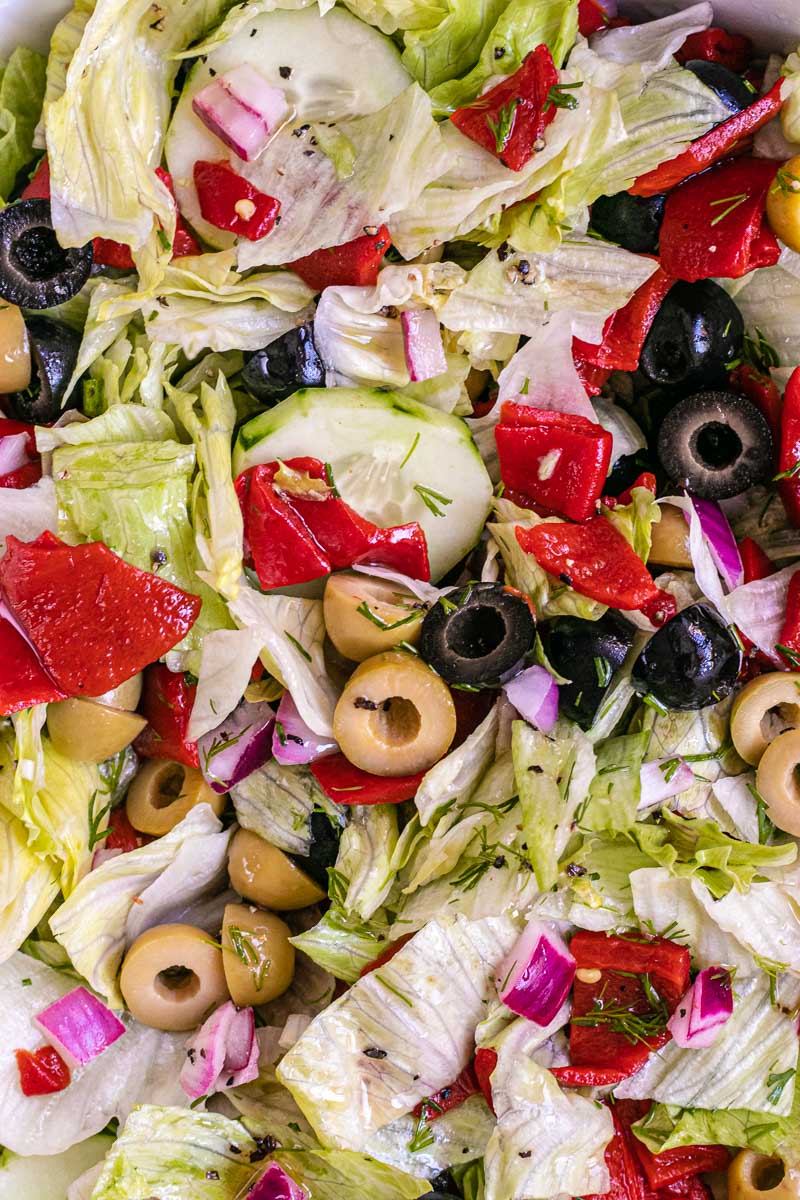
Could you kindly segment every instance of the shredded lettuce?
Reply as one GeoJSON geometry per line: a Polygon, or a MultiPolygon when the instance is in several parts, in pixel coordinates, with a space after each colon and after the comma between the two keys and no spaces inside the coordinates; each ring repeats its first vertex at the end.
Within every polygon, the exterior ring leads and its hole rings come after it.
{"type": "Polygon", "coordinates": [[[45,92],[45,59],[37,52],[21,46],[14,50],[5,65],[0,70],[0,198],[7,200],[14,187],[17,176],[32,160],[35,129],[39,120],[45,92]]]}
{"type": "Polygon", "coordinates": [[[496,705],[458,748],[445,756],[426,773],[415,797],[415,803],[422,825],[426,825],[439,811],[455,803],[460,808],[468,800],[494,757],[498,728],[498,715],[496,705]]]}
{"type": "Polygon", "coordinates": [[[790,1118],[770,1116],[760,1111],[730,1108],[715,1111],[697,1108],[684,1108],[657,1103],[653,1105],[647,1115],[633,1126],[634,1133],[654,1154],[677,1147],[701,1144],[718,1144],[748,1148],[762,1154],[771,1155],[786,1138],[794,1123],[790,1118]]]}
{"type": "Polygon", "coordinates": [[[363,969],[375,960],[387,948],[389,927],[385,913],[375,912],[368,922],[347,914],[339,904],[334,903],[312,928],[292,938],[293,944],[316,963],[332,973],[337,978],[351,984],[357,981],[363,969]]]}
{"type": "Polygon", "coordinates": [[[609,738],[599,743],[596,748],[596,771],[590,785],[586,803],[579,816],[579,824],[582,829],[597,831],[625,831],[635,823],[641,792],[640,771],[650,738],[649,732],[609,738]]]}
{"type": "Polygon", "coordinates": [[[390,804],[354,808],[348,824],[342,833],[335,870],[346,882],[346,895],[343,901],[344,909],[368,921],[385,902],[393,882],[393,873],[390,868],[390,861],[398,840],[398,825],[396,808],[390,804]]]}
{"type": "Polygon", "coordinates": [[[323,811],[336,822],[344,823],[342,809],[328,801],[306,766],[284,766],[272,759],[230,790],[239,823],[289,853],[308,855],[311,847],[309,819],[314,810],[323,811]]]}
{"type": "Polygon", "coordinates": [[[634,871],[629,878],[635,915],[642,928],[650,932],[662,933],[667,931],[670,938],[691,947],[693,960],[699,968],[722,965],[752,974],[755,965],[752,957],[738,939],[721,928],[715,917],[715,903],[700,880],[674,877],[666,868],[645,867],[634,871]]]}
{"type": "MultiPolygon", "coordinates": [[[[88,1176],[99,1174],[98,1165],[112,1146],[113,1138],[107,1134],[100,1134],[75,1144],[56,1156],[38,1154],[21,1156],[6,1150],[0,1155],[0,1195],[11,1197],[35,1196],[39,1200],[78,1200],[83,1200],[79,1187],[88,1176]]],[[[90,1195],[88,1190],[85,1194],[87,1200],[90,1195]]]]}
{"type": "Polygon", "coordinates": [[[32,541],[47,530],[56,533],[58,526],[58,514],[55,488],[51,478],[45,477],[31,487],[24,489],[0,488],[0,555],[5,554],[5,542],[8,535],[12,535],[23,541],[32,541]]]}
{"type": "Polygon", "coordinates": [[[403,63],[415,79],[428,91],[440,84],[463,75],[474,65],[487,38],[507,4],[509,0],[447,0],[446,9],[441,20],[430,28],[410,29],[405,33],[403,63]]]}

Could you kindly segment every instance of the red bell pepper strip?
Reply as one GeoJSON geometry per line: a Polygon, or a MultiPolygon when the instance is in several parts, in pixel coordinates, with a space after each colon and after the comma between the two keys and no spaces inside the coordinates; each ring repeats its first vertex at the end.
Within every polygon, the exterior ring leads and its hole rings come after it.
{"type": "Polygon", "coordinates": [[[691,1145],[678,1147],[656,1154],[652,1153],[634,1134],[631,1138],[631,1145],[651,1189],[655,1191],[673,1185],[699,1173],[723,1171],[729,1166],[731,1156],[726,1147],[719,1145],[691,1145]]]}
{"type": "Polygon", "coordinates": [[[376,229],[347,243],[318,250],[286,265],[317,293],[329,286],[372,286],[376,283],[381,263],[391,244],[391,237],[388,229],[384,224],[376,229]]]}
{"type": "Polygon", "coordinates": [[[770,90],[752,104],[713,128],[694,142],[678,156],[640,177],[629,190],[632,195],[653,196],[672,189],[692,176],[699,173],[721,159],[736,153],[745,138],[754,133],[778,114],[781,108],[781,90],[782,80],[778,80],[770,90]]]}
{"type": "Polygon", "coordinates": [[[474,1071],[480,1089],[490,1109],[494,1113],[491,1083],[491,1077],[496,1067],[498,1059],[497,1051],[490,1048],[478,1048],[476,1052],[473,1064],[474,1071]]]}
{"type": "Polygon", "coordinates": [[[417,1118],[423,1117],[429,1123],[458,1107],[473,1095],[481,1094],[482,1089],[478,1082],[473,1065],[469,1063],[453,1082],[432,1095],[422,1100],[412,1111],[412,1115],[417,1118]]]}
{"type": "Polygon", "coordinates": [[[558,74],[549,49],[543,43],[529,53],[518,70],[472,102],[451,114],[450,119],[463,134],[494,155],[514,172],[521,170],[540,146],[544,132],[556,115],[557,106],[551,89],[558,87],[558,74]]]}
{"type": "Polygon", "coordinates": [[[580,339],[574,339],[573,348],[573,354],[575,369],[588,396],[595,396],[600,394],[611,373],[610,369],[598,367],[584,360],[576,349],[574,343],[580,339]]]}
{"type": "Polygon", "coordinates": [[[189,740],[187,735],[189,722],[196,695],[197,685],[188,681],[183,672],[173,673],[163,664],[154,664],[145,671],[142,700],[140,706],[141,713],[150,723],[135,741],[135,750],[145,757],[171,760],[196,769],[200,767],[196,742],[189,740]]]}
{"type": "Polygon", "coordinates": [[[657,491],[656,477],[650,472],[644,472],[635,479],[633,483],[616,497],[603,495],[600,500],[601,506],[611,510],[630,504],[633,500],[632,493],[634,489],[643,488],[649,491],[655,496],[657,491]]]}
{"type": "MultiPolygon", "coordinates": [[[[646,1200],[645,1190],[642,1173],[632,1147],[633,1136],[624,1126],[614,1104],[611,1108],[614,1130],[614,1134],[605,1151],[605,1160],[610,1179],[610,1188],[604,1195],[604,1200],[646,1200]]],[[[582,1200],[601,1200],[600,1195],[590,1195],[582,1200]]]]}
{"type": "Polygon", "coordinates": [[[663,269],[676,278],[690,282],[711,278],[738,278],[759,266],[775,264],[781,252],[777,240],[766,225],[766,199],[779,165],[769,160],[743,157],[724,162],[681,184],[667,198],[660,234],[660,253],[663,269]]]}
{"type": "Polygon", "coordinates": [[[689,35],[675,56],[678,62],[682,65],[689,61],[700,60],[721,64],[737,74],[745,70],[753,55],[753,45],[749,38],[742,35],[732,34],[719,27],[710,27],[709,29],[689,35]]]}
{"type": "Polygon", "coordinates": [[[54,1047],[47,1045],[34,1052],[24,1049],[15,1051],[21,1089],[24,1095],[29,1097],[53,1094],[65,1090],[72,1081],[69,1068],[54,1047]]]}
{"type": "Polygon", "coordinates": [[[656,624],[662,624],[677,612],[675,598],[656,587],[645,565],[625,539],[605,517],[595,517],[580,525],[545,523],[529,529],[516,526],[517,542],[526,553],[530,553],[545,570],[581,594],[599,602],[625,611],[640,610],[656,624]]]}
{"type": "Polygon", "coordinates": [[[32,647],[18,631],[11,622],[0,616],[0,716],[7,716],[28,707],[65,699],[67,694],[59,688],[44,669],[32,647]]]}
{"type": "Polygon", "coordinates": [[[253,565],[262,587],[266,589],[306,582],[360,562],[372,562],[391,567],[415,578],[430,579],[430,572],[425,535],[417,522],[383,530],[361,517],[340,498],[328,480],[325,464],[316,459],[303,457],[286,460],[285,467],[308,478],[328,484],[329,494],[318,494],[313,498],[278,487],[274,482],[282,464],[275,462],[248,469],[236,481],[236,489],[244,519],[246,560],[253,565]]]}
{"type": "Polygon", "coordinates": [[[791,576],[787,594],[784,622],[778,645],[783,656],[791,668],[796,670],[800,662],[800,569],[791,576]]]}
{"type": "Polygon", "coordinates": [[[660,267],[640,286],[625,306],[609,317],[604,326],[603,340],[599,346],[587,343],[578,338],[573,339],[573,357],[584,371],[591,367],[608,371],[614,370],[633,371],[637,369],[643,346],[659,308],[676,280],[660,267]]]}
{"type": "Polygon", "coordinates": [[[754,403],[767,421],[772,432],[776,450],[776,459],[780,444],[780,430],[782,403],[782,397],[779,389],[769,376],[748,363],[742,363],[729,373],[729,381],[732,389],[744,395],[754,403]]]}
{"type": "Polygon", "coordinates": [[[688,987],[690,958],[688,949],[663,938],[643,940],[640,935],[609,935],[593,931],[579,930],[569,944],[578,968],[573,990],[573,1006],[570,1030],[570,1057],[573,1065],[609,1068],[631,1075],[642,1066],[651,1051],[659,1048],[671,1039],[665,1023],[688,987]],[[647,1022],[644,1026],[636,1023],[630,1032],[624,1029],[626,1014],[647,1022]],[[588,983],[580,976],[588,971],[598,972],[598,979],[588,983]],[[602,1015],[613,1011],[619,1014],[616,1023],[602,1015]]]}
{"type": "Polygon", "coordinates": [[[108,821],[109,834],[102,841],[101,845],[104,850],[117,850],[126,853],[142,845],[143,836],[134,829],[129,820],[125,806],[121,805],[110,811],[108,821]]]}
{"type": "Polygon", "coordinates": [[[578,20],[579,32],[582,36],[587,38],[594,33],[607,28],[609,24],[609,17],[597,0],[579,0],[578,13],[578,20]]]}
{"type": "Polygon", "coordinates": [[[51,190],[50,170],[48,156],[45,154],[21,194],[21,200],[36,198],[50,200],[51,190]]]}
{"type": "Polygon", "coordinates": [[[193,176],[203,219],[217,228],[228,231],[252,241],[260,240],[270,232],[279,218],[280,201],[262,192],[234,170],[226,161],[211,162],[199,161],[194,164],[193,176]]]}
{"type": "Polygon", "coordinates": [[[378,804],[396,804],[414,798],[424,776],[424,771],[410,776],[384,777],[373,775],[360,769],[348,761],[343,754],[336,754],[319,760],[311,765],[311,772],[324,793],[335,803],[350,806],[364,806],[378,804]]]}
{"type": "Polygon", "coordinates": [[[502,407],[501,420],[495,430],[502,480],[506,486],[529,495],[534,501],[571,520],[582,521],[596,513],[598,500],[608,473],[612,447],[612,436],[603,427],[581,416],[540,409],[507,401],[502,407]]]}
{"type": "Polygon", "coordinates": [[[388,963],[403,947],[414,936],[414,932],[403,935],[391,943],[377,958],[362,969],[358,978],[363,978],[388,963]]]}
{"type": "Polygon", "coordinates": [[[629,1076],[625,1070],[611,1067],[590,1067],[569,1065],[567,1066],[550,1068],[551,1073],[562,1087],[607,1087],[615,1085],[629,1076]]]}
{"type": "Polygon", "coordinates": [[[744,579],[745,584],[768,577],[777,570],[776,566],[757,542],[749,537],[745,537],[738,544],[743,567],[744,579]]]}
{"type": "Polygon", "coordinates": [[[67,696],[96,696],[116,687],[172,648],[186,635],[198,617],[201,599],[148,572],[131,566],[99,542],[70,547],[48,532],[26,544],[10,535],[6,552],[0,563],[0,590],[10,613],[33,645],[43,667],[67,696]]]}
{"type": "Polygon", "coordinates": [[[800,527],[800,366],[791,375],[785,390],[781,414],[781,428],[779,466],[780,476],[778,490],[788,518],[795,527],[800,527]]]}

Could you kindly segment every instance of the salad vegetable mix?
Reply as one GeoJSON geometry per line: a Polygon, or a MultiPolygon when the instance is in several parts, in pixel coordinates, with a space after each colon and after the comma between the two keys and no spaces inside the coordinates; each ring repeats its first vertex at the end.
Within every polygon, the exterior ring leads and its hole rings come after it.
{"type": "Polygon", "coordinates": [[[77,0],[53,32],[48,58],[19,46],[0,73],[0,1198],[51,1200],[721,1200],[800,1199],[800,785],[800,52],[769,56],[716,22],[709,0],[633,25],[612,0],[77,0]]]}

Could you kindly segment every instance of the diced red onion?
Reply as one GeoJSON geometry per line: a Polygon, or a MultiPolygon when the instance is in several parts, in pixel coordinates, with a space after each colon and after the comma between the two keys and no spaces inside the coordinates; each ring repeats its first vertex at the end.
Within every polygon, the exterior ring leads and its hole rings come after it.
{"type": "Polygon", "coordinates": [[[721,1028],[731,1017],[733,1010],[733,996],[730,973],[724,967],[712,966],[700,971],[692,985],[679,1002],[667,1025],[677,1045],[683,1048],[704,1048],[713,1044],[721,1028]]]}
{"type": "Polygon", "coordinates": [[[306,764],[337,752],[339,748],[335,740],[315,734],[303,720],[289,692],[285,691],[281,699],[272,736],[272,754],[281,765],[306,764]]]}
{"type": "Polygon", "coordinates": [[[728,519],[715,501],[691,496],[691,502],[710,550],[713,561],[728,590],[732,591],[744,582],[744,572],[740,553],[728,519]]]}
{"type": "Polygon", "coordinates": [[[421,382],[444,374],[447,369],[447,364],[439,321],[435,312],[431,309],[403,310],[401,317],[406,362],[411,382],[421,382]]]}
{"type": "Polygon", "coordinates": [[[181,1070],[179,1080],[184,1092],[194,1100],[250,1081],[258,1076],[259,1044],[255,1034],[253,1008],[238,1009],[230,1000],[215,1011],[196,1032],[187,1045],[187,1058],[181,1070]]]}
{"type": "Polygon", "coordinates": [[[272,737],[274,726],[275,712],[267,702],[252,703],[243,700],[220,726],[206,734],[197,742],[202,773],[213,790],[222,794],[266,763],[272,755],[272,737]]]}
{"type": "Polygon", "coordinates": [[[557,684],[550,673],[543,667],[535,665],[528,668],[503,685],[503,689],[508,699],[524,719],[544,733],[550,733],[558,718],[559,693],[557,684]]]}
{"type": "Polygon", "coordinates": [[[576,964],[560,934],[550,926],[531,920],[509,954],[500,965],[496,977],[500,999],[509,1009],[541,1026],[545,1026],[553,1020],[568,994],[574,980],[576,964]]]}
{"type": "Polygon", "coordinates": [[[247,1194],[247,1200],[307,1200],[307,1194],[284,1170],[276,1161],[272,1161],[258,1181],[250,1189],[247,1194]]]}
{"type": "Polygon", "coordinates": [[[257,70],[248,64],[242,64],[212,81],[195,96],[192,103],[193,110],[207,128],[244,161],[248,162],[256,159],[289,115],[290,108],[283,90],[270,85],[257,70]]]}
{"type": "Polygon", "coordinates": [[[126,1027],[111,1010],[83,986],[79,986],[47,1007],[34,1018],[35,1023],[72,1070],[84,1066],[106,1050],[125,1034],[126,1027]]]}
{"type": "Polygon", "coordinates": [[[640,769],[640,800],[637,808],[641,810],[653,808],[693,786],[695,779],[694,773],[688,763],[681,759],[675,766],[676,758],[670,758],[643,763],[640,769]]]}
{"type": "Polygon", "coordinates": [[[15,471],[28,464],[31,460],[28,450],[28,434],[23,432],[17,434],[0,437],[0,475],[4,475],[15,471]]]}

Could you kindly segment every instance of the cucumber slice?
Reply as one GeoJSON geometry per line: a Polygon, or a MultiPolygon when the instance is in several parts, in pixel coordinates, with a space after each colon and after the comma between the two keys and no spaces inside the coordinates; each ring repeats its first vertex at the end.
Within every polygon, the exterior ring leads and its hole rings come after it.
{"type": "MultiPolygon", "coordinates": [[[[412,82],[392,41],[342,8],[334,8],[321,17],[316,6],[296,11],[275,10],[252,17],[237,34],[196,63],[187,80],[168,131],[165,152],[181,212],[210,245],[223,249],[235,243],[235,237],[202,221],[193,180],[194,163],[200,160],[215,161],[229,158],[235,167],[239,159],[193,114],[192,99],[210,80],[243,63],[256,68],[269,84],[283,89],[298,119],[276,136],[283,138],[292,136],[291,129],[304,121],[332,121],[379,111],[412,82]],[[287,67],[292,73],[284,79],[287,67]]],[[[253,182],[270,195],[269,183],[250,172],[253,182]]]]}
{"type": "Polygon", "coordinates": [[[330,463],[341,497],[363,516],[383,528],[418,520],[427,537],[432,579],[438,580],[476,544],[489,510],[493,486],[465,423],[459,418],[444,414],[398,393],[376,389],[304,389],[242,426],[234,447],[234,475],[255,465],[305,454],[330,463]]]}

